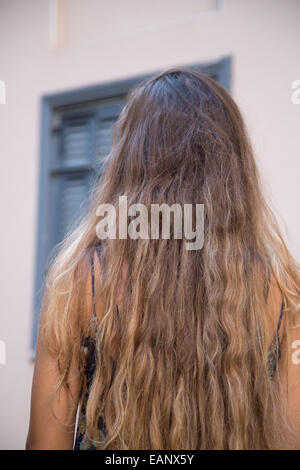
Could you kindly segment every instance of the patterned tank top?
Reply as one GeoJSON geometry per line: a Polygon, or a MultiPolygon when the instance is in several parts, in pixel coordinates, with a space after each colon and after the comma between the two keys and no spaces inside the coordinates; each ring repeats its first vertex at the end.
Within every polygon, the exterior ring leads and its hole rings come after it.
{"type": "MultiPolygon", "coordinates": [[[[89,395],[89,392],[95,370],[96,364],[95,344],[93,339],[91,337],[87,337],[84,342],[84,347],[86,356],[85,365],[85,384],[82,393],[82,397],[80,405],[75,441],[73,449],[76,450],[96,450],[101,449],[101,444],[93,442],[87,438],[85,434],[86,428],[86,406],[89,395]]],[[[278,362],[281,356],[280,340],[279,333],[284,310],[284,302],[282,302],[281,309],[275,334],[268,350],[267,365],[268,374],[271,379],[274,377],[277,367],[278,362]]],[[[98,422],[99,436],[99,441],[104,441],[107,431],[102,415],[101,414],[98,422]]],[[[92,293],[93,299],[94,299],[95,292],[94,279],[94,259],[92,255],[91,260],[92,293]]],[[[100,245],[96,245],[96,250],[100,260],[100,245]]],[[[96,313],[94,309],[92,320],[97,321],[96,313]]]]}

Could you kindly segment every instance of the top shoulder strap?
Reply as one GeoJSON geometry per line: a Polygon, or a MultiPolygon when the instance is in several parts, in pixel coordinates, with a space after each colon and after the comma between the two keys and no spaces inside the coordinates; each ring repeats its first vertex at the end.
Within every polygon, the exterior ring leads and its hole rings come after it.
{"type": "Polygon", "coordinates": [[[284,299],[282,302],[279,318],[277,328],[277,335],[279,335],[279,332],[282,321],[284,310],[284,299]]]}
{"type": "Polygon", "coordinates": [[[282,302],[279,318],[276,332],[274,336],[274,344],[276,341],[277,348],[277,352],[278,358],[279,360],[281,356],[281,352],[280,341],[279,332],[282,321],[284,310],[284,299],[282,302]]]}

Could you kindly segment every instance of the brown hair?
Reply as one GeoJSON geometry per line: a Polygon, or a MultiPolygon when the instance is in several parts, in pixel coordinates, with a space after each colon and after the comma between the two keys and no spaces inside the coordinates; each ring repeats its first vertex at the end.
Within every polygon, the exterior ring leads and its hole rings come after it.
{"type": "Polygon", "coordinates": [[[184,239],[117,239],[102,243],[102,277],[95,280],[96,311],[100,320],[94,331],[97,355],[95,372],[87,404],[87,436],[97,442],[99,438],[97,427],[99,413],[103,414],[108,433],[100,448],[113,449],[273,449],[282,446],[283,399],[278,378],[270,379],[267,368],[266,310],[265,289],[272,274],[283,293],[287,318],[294,318],[299,311],[299,267],[290,254],[282,238],[275,218],[263,197],[258,172],[242,117],[236,104],[224,88],[204,74],[190,68],[178,67],[162,72],[133,89],[114,127],[113,145],[100,181],[94,188],[91,208],[77,227],[64,241],[47,277],[48,304],[45,313],[43,337],[51,353],[57,356],[61,374],[58,390],[67,383],[72,356],[80,350],[84,334],[83,327],[85,281],[89,267],[89,250],[98,243],[96,210],[100,203],[112,203],[117,209],[119,196],[127,195],[129,204],[141,202],[149,208],[152,203],[204,203],[204,248],[193,251],[184,250],[184,239]],[[123,298],[119,309],[115,306],[125,263],[127,271],[123,298]]]}

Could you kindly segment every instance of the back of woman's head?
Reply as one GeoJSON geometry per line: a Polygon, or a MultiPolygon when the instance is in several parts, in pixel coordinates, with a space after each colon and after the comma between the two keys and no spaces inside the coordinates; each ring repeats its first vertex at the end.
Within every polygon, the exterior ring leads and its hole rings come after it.
{"type": "Polygon", "coordinates": [[[87,427],[89,438],[98,439],[97,426],[99,413],[103,414],[108,432],[102,447],[117,449],[217,449],[274,448],[282,444],[279,380],[270,380],[267,368],[266,293],[271,276],[276,280],[283,294],[287,312],[296,313],[299,309],[299,269],[283,242],[276,221],[263,197],[255,162],[241,115],[230,95],[212,79],[196,70],[179,67],[165,71],[144,82],[130,92],[127,103],[115,124],[112,149],[106,160],[103,174],[92,194],[91,208],[75,231],[65,239],[47,277],[49,300],[45,314],[44,339],[56,338],[53,350],[60,358],[61,386],[66,382],[73,351],[83,341],[81,319],[84,314],[84,280],[88,272],[90,248],[99,242],[96,229],[99,218],[96,211],[100,204],[113,203],[119,219],[119,196],[126,196],[128,206],[139,203],[151,211],[152,204],[204,204],[204,243],[201,249],[187,251],[184,238],[175,238],[175,218],[171,220],[170,238],[119,238],[102,241],[101,277],[95,280],[95,304],[100,323],[93,331],[96,340],[97,364],[87,405],[87,427]],[[122,286],[123,296],[118,308],[115,304],[122,286]]]}

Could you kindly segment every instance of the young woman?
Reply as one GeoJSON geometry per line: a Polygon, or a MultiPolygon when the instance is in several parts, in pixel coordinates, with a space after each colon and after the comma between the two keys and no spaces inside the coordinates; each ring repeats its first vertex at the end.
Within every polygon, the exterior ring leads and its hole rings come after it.
{"type": "Polygon", "coordinates": [[[28,449],[104,449],[300,449],[300,306],[299,267],[285,245],[274,217],[264,199],[256,165],[240,112],[229,94],[218,84],[204,74],[189,68],[180,67],[164,71],[132,90],[114,128],[113,145],[100,181],[93,191],[90,209],[78,226],[64,241],[48,272],[39,332],[32,391],[30,426],[26,445],[28,449]],[[140,203],[150,210],[152,204],[204,204],[204,242],[201,249],[186,250],[186,240],[175,237],[175,218],[171,220],[171,238],[98,238],[98,206],[108,203],[114,205],[119,221],[118,202],[120,196],[126,196],[128,205],[140,203]],[[78,404],[80,408],[77,429],[75,425],[78,404]]]}

